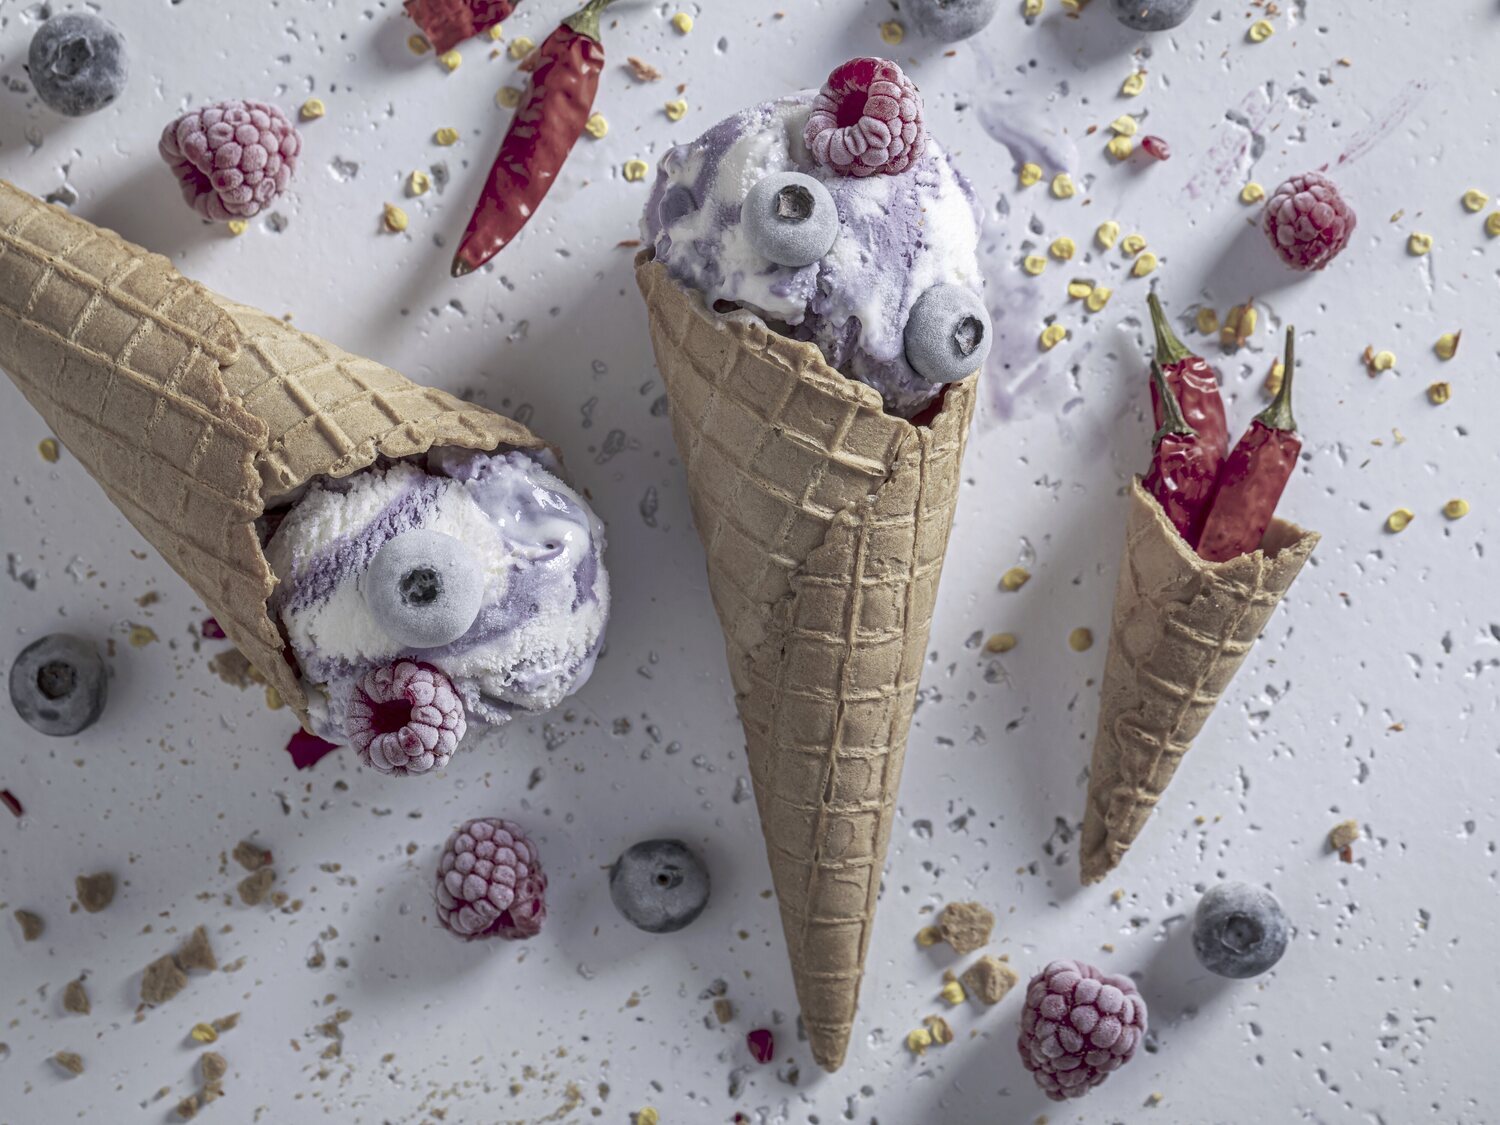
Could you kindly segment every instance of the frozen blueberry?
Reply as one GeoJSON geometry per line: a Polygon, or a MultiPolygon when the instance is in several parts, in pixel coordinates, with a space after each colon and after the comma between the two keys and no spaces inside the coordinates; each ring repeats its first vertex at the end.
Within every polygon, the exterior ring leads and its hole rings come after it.
{"type": "Polygon", "coordinates": [[[458,539],[436,531],[418,529],[395,536],[379,549],[366,574],[364,592],[368,606],[377,623],[399,644],[421,649],[443,646],[463,636],[475,622],[484,597],[485,576],[474,553],[458,539]]]}
{"type": "Polygon", "coordinates": [[[924,291],[912,307],[904,332],[906,358],[914,370],[931,383],[946,383],[964,378],[981,368],[990,348],[992,327],[988,313],[979,295],[964,286],[940,283],[924,291]]]}
{"type": "Polygon", "coordinates": [[[922,34],[946,43],[972,37],[990,23],[999,7],[999,0],[908,0],[906,9],[922,34]]]}
{"type": "Polygon", "coordinates": [[[54,634],[42,638],[24,648],[11,668],[9,686],[12,703],[20,717],[39,732],[52,736],[72,736],[88,728],[100,717],[106,701],[106,670],[94,643],[67,634],[54,634]]]}
{"type": "Polygon", "coordinates": [[[743,204],[742,219],[750,242],[762,255],[775,264],[790,267],[806,266],[821,259],[833,246],[839,232],[839,220],[833,199],[822,183],[813,177],[797,172],[781,172],[765,176],[750,189],[743,204]]]}
{"type": "Polygon", "coordinates": [[[1132,29],[1143,31],[1161,31],[1177,27],[1189,17],[1197,5],[1198,0],[1111,0],[1114,12],[1119,21],[1132,29]]]}
{"type": "Polygon", "coordinates": [[[651,933],[667,933],[682,929],[695,920],[706,906],[709,896],[709,874],[702,861],[680,840],[649,840],[632,845],[612,865],[609,877],[611,898],[622,915],[638,928],[651,933]]]}
{"type": "Polygon", "coordinates": [[[99,16],[88,12],[67,12],[47,20],[35,34],[29,48],[28,69],[33,86],[43,102],[58,113],[74,117],[90,114],[110,104],[123,91],[128,75],[128,63],[123,36],[115,26],[99,16]]]}
{"type": "Polygon", "coordinates": [[[1198,959],[1205,969],[1218,975],[1235,979],[1254,977],[1267,971],[1280,960],[1288,943],[1288,923],[1277,898],[1265,889],[1242,882],[1230,882],[1216,885],[1205,893],[1196,910],[1193,931],[1193,946],[1198,959]]]}

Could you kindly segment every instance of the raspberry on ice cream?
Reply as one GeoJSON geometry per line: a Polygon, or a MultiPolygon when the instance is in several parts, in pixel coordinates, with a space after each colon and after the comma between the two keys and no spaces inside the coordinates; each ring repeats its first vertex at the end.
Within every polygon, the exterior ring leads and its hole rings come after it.
{"type": "Polygon", "coordinates": [[[1264,211],[1263,227],[1273,246],[1288,265],[1299,270],[1323,269],[1348,243],[1357,222],[1356,216],[1331,180],[1315,171],[1287,179],[1275,190],[1264,211]]]}
{"type": "Polygon", "coordinates": [[[464,705],[447,677],[433,666],[404,660],[370,672],[354,686],[346,717],[346,734],[362,762],[384,772],[399,775],[423,773],[446,765],[466,731],[464,705]]]}
{"type": "Polygon", "coordinates": [[[1083,962],[1056,960],[1047,965],[1029,983],[1018,1046],[1023,1063],[1050,1099],[1058,1101],[1082,1096],[1133,1057],[1147,1029],[1147,1009],[1129,976],[1104,974],[1083,962]]]}
{"type": "Polygon", "coordinates": [[[185,201],[207,219],[218,220],[253,217],[270,204],[286,189],[302,146],[296,128],[279,107],[258,101],[228,100],[188,112],[169,124],[163,132],[158,150],[178,178],[185,201]]]}
{"type": "Polygon", "coordinates": [[[908,170],[922,155],[926,148],[921,94],[896,63],[878,58],[862,57],[847,61],[834,70],[815,99],[803,136],[818,163],[841,175],[864,177],[879,173],[894,175],[908,170]]]}
{"type": "Polygon", "coordinates": [[[539,933],[545,920],[546,877],[541,868],[535,847],[514,822],[497,818],[478,818],[461,825],[447,841],[439,864],[436,891],[439,919],[448,930],[468,940],[493,936],[514,940],[529,938],[539,933]]]}

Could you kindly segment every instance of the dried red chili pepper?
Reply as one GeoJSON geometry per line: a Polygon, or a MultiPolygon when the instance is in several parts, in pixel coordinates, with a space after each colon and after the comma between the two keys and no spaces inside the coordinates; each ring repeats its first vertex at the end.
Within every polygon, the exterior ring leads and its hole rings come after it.
{"type": "Polygon", "coordinates": [[[437,52],[446,52],[469,38],[499,24],[511,15],[520,0],[405,0],[404,7],[407,13],[417,24],[437,52]]]}
{"type": "Polygon", "coordinates": [[[523,99],[507,132],[452,264],[452,275],[458,278],[476,270],[508,244],[535,213],[584,128],[596,94],[604,62],[604,52],[600,37],[600,14],[613,0],[590,0],[586,7],[564,20],[539,48],[538,61],[523,99]]]}
{"type": "Polygon", "coordinates": [[[1168,518],[1189,546],[1196,546],[1217,489],[1218,457],[1187,422],[1158,362],[1153,359],[1151,366],[1152,384],[1165,406],[1165,419],[1154,436],[1151,466],[1141,484],[1160,504],[1168,518]]]}
{"type": "MultiPolygon", "coordinates": [[[[1203,358],[1190,352],[1171,330],[1158,298],[1153,292],[1148,299],[1156,342],[1156,358],[1162,366],[1166,383],[1174,392],[1186,420],[1221,462],[1228,451],[1229,436],[1226,414],[1215,371],[1203,358]]],[[[1156,426],[1160,428],[1164,417],[1161,399],[1153,383],[1152,389],[1153,413],[1156,426]]]]}
{"type": "Polygon", "coordinates": [[[1280,497],[1295,468],[1302,445],[1290,407],[1294,370],[1294,329],[1287,329],[1283,382],[1271,404],[1252,423],[1223,464],[1220,476],[1220,487],[1204,527],[1198,553],[1207,561],[1224,561],[1257,550],[1270,524],[1280,497]]]}

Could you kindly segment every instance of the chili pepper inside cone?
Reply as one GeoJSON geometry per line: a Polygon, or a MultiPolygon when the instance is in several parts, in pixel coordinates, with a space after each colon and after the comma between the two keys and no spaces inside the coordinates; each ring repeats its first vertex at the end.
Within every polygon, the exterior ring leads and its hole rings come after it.
{"type": "Polygon", "coordinates": [[[1224,463],[1220,473],[1220,486],[1204,527],[1199,552],[1207,560],[1218,563],[1247,553],[1259,546],[1297,462],[1302,445],[1291,410],[1291,396],[1294,379],[1294,328],[1287,328],[1283,382],[1271,404],[1253,422],[1224,463]]]}
{"type": "Polygon", "coordinates": [[[600,30],[600,14],[613,0],[594,0],[565,20],[543,43],[526,92],[506,133],[452,263],[452,275],[459,278],[473,272],[503,249],[531,218],[550,189],[589,118],[605,59],[600,30]]]}
{"type": "MultiPolygon", "coordinates": [[[[1155,359],[1161,365],[1166,384],[1176,397],[1187,424],[1195,431],[1212,457],[1214,471],[1228,451],[1228,426],[1217,375],[1205,359],[1189,351],[1173,332],[1155,292],[1147,297],[1156,341],[1155,359]]],[[[1154,381],[1151,389],[1155,427],[1160,430],[1165,419],[1163,400],[1154,381]]]]}
{"type": "Polygon", "coordinates": [[[1187,544],[1195,546],[1217,489],[1217,457],[1214,450],[1185,420],[1173,391],[1167,384],[1160,363],[1152,360],[1153,387],[1164,410],[1164,419],[1154,438],[1151,465],[1142,485],[1158,502],[1169,519],[1187,544]]]}

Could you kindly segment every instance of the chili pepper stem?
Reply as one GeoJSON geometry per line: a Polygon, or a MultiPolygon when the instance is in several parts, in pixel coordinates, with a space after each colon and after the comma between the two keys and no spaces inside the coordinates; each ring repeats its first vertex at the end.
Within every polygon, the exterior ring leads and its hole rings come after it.
{"type": "Polygon", "coordinates": [[[561,22],[576,32],[597,41],[601,41],[601,13],[614,0],[590,0],[585,6],[561,22]]]}
{"type": "Polygon", "coordinates": [[[1268,407],[1258,415],[1258,419],[1272,429],[1295,432],[1297,428],[1291,406],[1291,394],[1295,366],[1294,345],[1295,328],[1288,326],[1285,347],[1283,379],[1275,397],[1268,407]]]}
{"type": "Polygon", "coordinates": [[[1157,358],[1163,363],[1174,363],[1189,358],[1192,354],[1173,332],[1168,322],[1159,300],[1154,291],[1147,298],[1155,336],[1157,358]]]}
{"type": "Polygon", "coordinates": [[[1151,377],[1161,399],[1163,410],[1163,422],[1153,438],[1153,444],[1159,444],[1163,437],[1169,434],[1196,435],[1197,431],[1186,421],[1176,396],[1167,383],[1160,362],[1153,358],[1151,365],[1151,377]]]}

